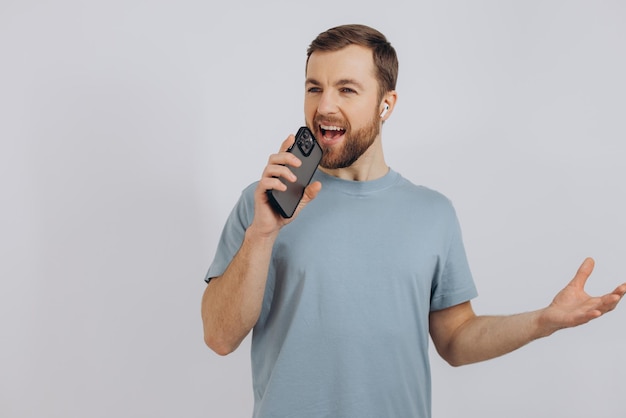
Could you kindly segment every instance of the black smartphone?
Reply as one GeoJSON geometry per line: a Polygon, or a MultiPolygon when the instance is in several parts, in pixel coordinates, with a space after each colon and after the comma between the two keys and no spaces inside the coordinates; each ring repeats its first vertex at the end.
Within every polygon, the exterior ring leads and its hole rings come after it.
{"type": "Polygon", "coordinates": [[[305,187],[309,184],[315,172],[322,157],[323,152],[311,131],[306,127],[301,127],[296,134],[294,143],[287,151],[292,153],[298,157],[303,163],[298,167],[289,167],[297,178],[296,182],[292,182],[280,179],[287,187],[287,191],[268,190],[267,194],[270,202],[276,211],[282,216],[286,218],[292,217],[303,195],[305,187]]]}

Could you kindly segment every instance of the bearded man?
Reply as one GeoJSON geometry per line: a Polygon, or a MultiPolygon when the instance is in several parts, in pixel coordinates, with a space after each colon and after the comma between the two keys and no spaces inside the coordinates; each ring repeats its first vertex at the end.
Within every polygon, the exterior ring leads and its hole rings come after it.
{"type": "Polygon", "coordinates": [[[201,302],[205,341],[217,354],[229,354],[253,330],[251,346],[255,417],[348,418],[431,417],[431,389],[428,350],[429,334],[439,354],[454,366],[495,358],[563,328],[583,324],[613,309],[626,291],[626,284],[603,297],[591,298],[582,289],[593,267],[593,260],[586,259],[569,285],[544,309],[511,316],[477,316],[470,303],[477,293],[467,261],[457,217],[450,201],[437,191],[411,183],[385,163],[380,129],[396,108],[398,64],[395,49],[379,31],[363,25],[347,25],[331,29],[319,35],[308,48],[304,102],[305,120],[324,151],[323,159],[294,216],[287,219],[274,212],[265,191],[287,189],[283,181],[296,181],[291,169],[302,162],[286,150],[295,142],[292,134],[282,144],[279,152],[271,156],[259,181],[246,188],[225,225],[214,260],[205,278],[208,284],[201,302]]]}

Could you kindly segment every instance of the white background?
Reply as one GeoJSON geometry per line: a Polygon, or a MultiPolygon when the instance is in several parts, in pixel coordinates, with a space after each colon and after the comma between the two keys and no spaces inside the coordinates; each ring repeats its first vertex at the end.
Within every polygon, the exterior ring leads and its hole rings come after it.
{"type": "MultiPolygon", "coordinates": [[[[252,406],[248,339],[234,355],[220,358],[203,345],[200,312],[203,277],[212,258],[223,223],[243,187],[258,178],[269,154],[303,123],[302,98],[306,47],[319,32],[342,23],[368,23],[388,35],[400,58],[399,102],[383,133],[388,164],[414,182],[434,188],[451,197],[458,211],[471,264],[481,295],[473,302],[478,313],[511,313],[543,307],[567,283],[585,256],[595,256],[598,266],[587,287],[592,294],[605,293],[626,279],[623,261],[626,247],[624,143],[626,139],[626,5],[619,1],[396,1],[240,2],[119,0],[45,2],[2,0],[0,7],[0,251],[0,417],[248,417],[252,406]]],[[[434,417],[624,417],[626,308],[620,307],[612,314],[582,328],[564,331],[497,360],[461,368],[450,368],[433,353],[434,417]]]]}

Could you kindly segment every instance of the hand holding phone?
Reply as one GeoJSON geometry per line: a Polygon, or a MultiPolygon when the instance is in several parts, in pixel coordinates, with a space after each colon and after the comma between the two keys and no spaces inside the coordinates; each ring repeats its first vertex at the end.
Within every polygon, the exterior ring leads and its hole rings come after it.
{"type": "Polygon", "coordinates": [[[318,166],[323,154],[322,150],[311,131],[306,127],[301,127],[296,134],[294,143],[287,151],[299,158],[302,163],[299,167],[289,167],[298,179],[293,183],[279,178],[287,187],[287,191],[268,190],[267,195],[272,206],[279,214],[285,218],[291,218],[303,196],[304,190],[309,183],[318,166]]]}

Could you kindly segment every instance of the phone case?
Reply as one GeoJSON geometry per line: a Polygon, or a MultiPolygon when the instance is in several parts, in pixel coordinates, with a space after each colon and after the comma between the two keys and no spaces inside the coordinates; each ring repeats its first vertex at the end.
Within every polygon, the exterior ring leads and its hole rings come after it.
{"type": "Polygon", "coordinates": [[[276,211],[287,219],[292,217],[303,195],[305,187],[309,184],[315,172],[322,157],[322,150],[311,131],[306,127],[301,127],[297,132],[294,143],[287,151],[292,153],[298,157],[302,162],[301,167],[289,167],[291,171],[295,174],[297,178],[296,182],[290,182],[279,178],[287,187],[287,191],[268,190],[267,192],[270,202],[276,211]]]}

